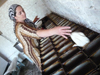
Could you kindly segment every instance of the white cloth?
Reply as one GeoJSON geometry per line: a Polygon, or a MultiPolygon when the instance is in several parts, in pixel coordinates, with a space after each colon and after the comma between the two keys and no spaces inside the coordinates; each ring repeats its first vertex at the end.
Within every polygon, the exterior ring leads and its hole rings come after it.
{"type": "Polygon", "coordinates": [[[72,32],[71,35],[71,39],[76,43],[72,46],[74,47],[75,46],[83,47],[91,41],[83,34],[85,33],[79,32],[72,32]]]}
{"type": "Polygon", "coordinates": [[[6,74],[13,72],[11,71],[16,71],[17,59],[19,58],[15,57],[12,61],[6,72],[5,71],[4,75],[8,75],[6,74]]]}
{"type": "Polygon", "coordinates": [[[38,28],[42,25],[42,21],[40,20],[35,22],[36,28],[38,28]]]}

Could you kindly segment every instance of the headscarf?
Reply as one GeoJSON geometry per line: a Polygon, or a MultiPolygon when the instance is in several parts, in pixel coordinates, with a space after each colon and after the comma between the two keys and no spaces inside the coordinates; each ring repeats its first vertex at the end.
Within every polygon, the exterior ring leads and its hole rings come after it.
{"type": "Polygon", "coordinates": [[[16,8],[21,5],[15,4],[14,4],[10,6],[9,11],[9,15],[10,19],[14,21],[15,22],[16,21],[14,17],[16,16],[16,8]]]}
{"type": "MultiPolygon", "coordinates": [[[[16,8],[21,5],[15,4],[14,4],[10,6],[9,11],[9,15],[10,19],[14,22],[14,33],[15,31],[15,27],[16,21],[14,17],[16,16],[16,8]]],[[[35,28],[35,24],[29,19],[27,17],[24,21],[26,24],[30,26],[35,28]]]]}

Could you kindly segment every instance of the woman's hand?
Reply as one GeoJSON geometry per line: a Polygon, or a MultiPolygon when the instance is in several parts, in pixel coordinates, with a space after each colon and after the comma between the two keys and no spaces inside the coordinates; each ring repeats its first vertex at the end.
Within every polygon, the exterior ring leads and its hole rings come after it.
{"type": "Polygon", "coordinates": [[[72,31],[71,32],[70,27],[66,26],[61,27],[63,26],[58,26],[50,29],[39,30],[37,31],[37,35],[41,37],[46,37],[54,35],[59,35],[67,39],[67,36],[64,35],[70,35],[70,34],[72,31]]]}
{"type": "Polygon", "coordinates": [[[52,33],[54,33],[54,35],[59,35],[67,39],[67,36],[64,35],[70,35],[71,32],[73,32],[69,29],[71,28],[67,26],[61,27],[63,26],[57,26],[59,27],[55,27],[52,29],[52,33]]]}

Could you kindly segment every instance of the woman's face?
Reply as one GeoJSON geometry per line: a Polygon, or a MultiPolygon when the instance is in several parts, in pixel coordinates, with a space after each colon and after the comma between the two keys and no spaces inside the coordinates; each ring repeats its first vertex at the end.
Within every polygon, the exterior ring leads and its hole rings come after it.
{"type": "Polygon", "coordinates": [[[26,20],[26,15],[23,8],[20,6],[19,5],[16,9],[16,14],[15,18],[17,22],[24,22],[25,18],[26,20]]]}

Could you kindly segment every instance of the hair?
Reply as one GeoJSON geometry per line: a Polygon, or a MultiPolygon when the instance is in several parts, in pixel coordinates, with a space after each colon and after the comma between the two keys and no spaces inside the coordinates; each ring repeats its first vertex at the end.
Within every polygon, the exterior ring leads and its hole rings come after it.
{"type": "Polygon", "coordinates": [[[15,8],[14,15],[15,17],[16,15],[16,9],[18,6],[15,8]]]}

